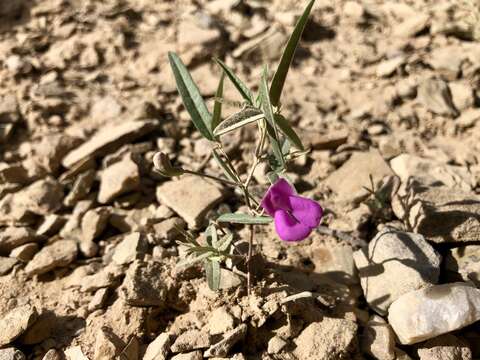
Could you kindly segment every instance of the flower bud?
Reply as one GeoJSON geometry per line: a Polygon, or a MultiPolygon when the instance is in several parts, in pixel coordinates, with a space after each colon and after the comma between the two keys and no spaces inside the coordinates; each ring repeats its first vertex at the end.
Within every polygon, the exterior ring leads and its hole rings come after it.
{"type": "Polygon", "coordinates": [[[179,176],[183,174],[184,170],[181,168],[173,166],[167,154],[161,152],[157,152],[153,158],[153,162],[155,170],[161,175],[165,177],[179,176]]]}

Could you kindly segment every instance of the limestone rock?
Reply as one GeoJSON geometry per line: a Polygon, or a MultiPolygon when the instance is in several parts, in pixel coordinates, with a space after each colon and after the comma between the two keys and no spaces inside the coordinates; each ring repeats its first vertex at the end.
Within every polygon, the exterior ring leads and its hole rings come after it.
{"type": "Polygon", "coordinates": [[[107,225],[110,214],[109,209],[105,207],[101,207],[89,210],[84,214],[81,222],[82,236],[82,241],[87,242],[91,242],[99,236],[103,232],[107,225]]]}
{"type": "Polygon", "coordinates": [[[328,244],[330,245],[318,245],[313,248],[309,257],[315,267],[315,273],[324,276],[326,276],[338,282],[346,284],[358,284],[358,277],[357,270],[354,263],[353,256],[353,249],[349,246],[335,246],[328,244]]]}
{"type": "Polygon", "coordinates": [[[274,336],[268,341],[267,348],[267,352],[270,354],[276,354],[282,351],[283,348],[288,344],[285,340],[278,336],[274,336]]]}
{"type": "Polygon", "coordinates": [[[179,235],[178,229],[184,229],[186,225],[185,221],[182,219],[177,217],[173,217],[162,221],[153,225],[152,227],[156,237],[163,240],[171,240],[175,239],[175,237],[179,235]]]}
{"type": "Polygon", "coordinates": [[[354,260],[359,272],[360,281],[366,300],[373,309],[380,314],[386,314],[390,304],[404,294],[437,283],[440,271],[440,257],[421,235],[397,231],[389,228],[385,228],[377,234],[368,246],[368,250],[362,249],[357,251],[354,255],[354,260]]]}
{"type": "Polygon", "coordinates": [[[18,262],[18,260],[14,258],[8,257],[0,257],[0,275],[3,275],[8,273],[18,262]]]}
{"type": "Polygon", "coordinates": [[[211,335],[215,335],[222,334],[228,331],[233,329],[235,320],[231,314],[227,310],[224,306],[213,310],[209,317],[207,327],[208,325],[208,330],[211,335]]]}
{"type": "Polygon", "coordinates": [[[11,251],[9,256],[23,262],[27,262],[31,260],[37,252],[38,252],[39,248],[38,244],[34,243],[28,243],[17,247],[11,251]]]}
{"type": "Polygon", "coordinates": [[[128,304],[134,306],[161,306],[165,303],[169,286],[168,279],[164,273],[162,264],[154,262],[143,263],[139,261],[136,261],[130,265],[121,289],[121,295],[128,304]]]}
{"type": "Polygon", "coordinates": [[[449,271],[459,273],[464,280],[474,282],[477,287],[480,287],[480,245],[468,245],[451,249],[446,257],[445,262],[446,267],[449,271]]]}
{"type": "Polygon", "coordinates": [[[420,346],[417,351],[420,360],[472,360],[472,353],[468,345],[462,340],[451,334],[446,334],[430,340],[420,346]]]}
{"type": "Polygon", "coordinates": [[[117,245],[113,254],[112,259],[115,263],[119,265],[128,264],[138,259],[138,260],[142,260],[147,248],[146,244],[140,232],[134,232],[124,237],[124,239],[117,245]]]}
{"type": "Polygon", "coordinates": [[[246,336],[247,332],[247,324],[241,324],[234,329],[226,333],[221,341],[212,345],[209,349],[205,351],[204,356],[209,357],[217,356],[219,357],[223,356],[223,357],[227,356],[233,346],[237,344],[238,342],[243,341],[246,336]]]}
{"type": "Polygon", "coordinates": [[[69,168],[84,159],[107,154],[114,151],[124,144],[131,142],[149,132],[158,126],[158,122],[155,120],[143,120],[141,121],[136,121],[124,122],[112,125],[108,125],[101,129],[96,133],[87,141],[77,148],[71,151],[63,158],[62,163],[64,167],[69,168]]]}
{"type": "Polygon", "coordinates": [[[405,294],[392,303],[389,309],[388,321],[402,344],[411,344],[434,338],[435,337],[464,327],[479,320],[480,318],[480,290],[473,287],[465,283],[452,283],[433,286],[426,288],[410,292],[405,294]]]}
{"type": "Polygon", "coordinates": [[[440,182],[447,186],[469,191],[475,186],[476,182],[475,176],[465,167],[445,164],[431,159],[422,158],[411,154],[402,154],[390,160],[390,165],[393,171],[398,175],[402,182],[406,182],[411,176],[425,184],[434,184],[440,182]]]}
{"type": "Polygon", "coordinates": [[[108,290],[107,288],[103,288],[97,290],[94,295],[90,301],[88,305],[88,310],[92,312],[96,310],[101,309],[104,305],[108,297],[108,290]]]}
{"type": "Polygon", "coordinates": [[[173,353],[186,352],[190,351],[204,348],[208,348],[211,344],[211,339],[208,333],[198,330],[187,330],[177,337],[177,338],[170,348],[173,353]]]}
{"type": "Polygon", "coordinates": [[[24,333],[28,328],[30,326],[34,323],[38,316],[36,308],[32,306],[28,305],[24,305],[13,309],[0,317],[0,329],[3,329],[0,333],[0,347],[7,345],[24,333]]]}
{"type": "Polygon", "coordinates": [[[33,242],[42,238],[37,236],[33,230],[27,227],[14,227],[13,226],[0,229],[0,253],[8,253],[15,248],[27,243],[33,242]]]}
{"type": "Polygon", "coordinates": [[[430,16],[427,14],[418,13],[418,14],[408,18],[401,23],[396,26],[393,31],[394,36],[409,38],[414,36],[420,32],[425,29],[429,22],[430,16]]]}
{"type": "Polygon", "coordinates": [[[356,349],[356,340],[357,326],[353,321],[342,319],[324,317],[321,322],[313,322],[306,327],[295,340],[296,348],[293,353],[300,359],[332,360],[342,358],[348,358],[350,353],[356,349]]]}
{"type": "Polygon", "coordinates": [[[429,78],[419,84],[417,97],[418,101],[427,109],[433,113],[440,115],[451,116],[457,116],[458,112],[454,106],[450,91],[447,84],[442,80],[433,78],[429,78]]]}
{"type": "Polygon", "coordinates": [[[187,222],[190,227],[197,227],[203,219],[203,216],[213,207],[223,199],[223,194],[218,187],[201,178],[192,176],[183,176],[178,180],[166,182],[158,187],[156,192],[158,201],[162,204],[166,205],[177,213],[187,222]]]}
{"type": "Polygon", "coordinates": [[[88,357],[85,356],[80,346],[72,346],[68,348],[64,351],[64,352],[66,359],[67,360],[89,360],[88,357]]]}
{"type": "Polygon", "coordinates": [[[10,348],[0,349],[0,360],[26,360],[26,359],[25,355],[20,351],[12,347],[10,348]]]}
{"type": "Polygon", "coordinates": [[[420,183],[414,182],[401,187],[397,195],[392,202],[392,207],[394,212],[397,217],[408,222],[415,232],[422,234],[426,239],[437,243],[471,241],[477,241],[480,237],[480,197],[471,193],[445,186],[426,186],[420,183]]]}
{"type": "Polygon", "coordinates": [[[75,241],[69,240],[59,240],[46,246],[39,251],[27,265],[25,268],[25,272],[30,276],[44,274],[58,267],[65,267],[76,259],[77,253],[77,245],[75,241]]]}
{"type": "Polygon", "coordinates": [[[57,350],[53,349],[49,349],[51,350],[48,350],[42,359],[43,360],[62,360],[62,357],[57,350]]]}
{"type": "Polygon", "coordinates": [[[99,360],[107,360],[114,359],[119,356],[125,346],[124,342],[116,335],[112,331],[112,330],[106,327],[102,327],[97,333],[96,338],[94,349],[94,359],[99,360]]]}
{"type": "Polygon", "coordinates": [[[90,169],[78,175],[74,182],[70,191],[63,201],[66,206],[74,206],[78,201],[83,199],[87,196],[91,189],[94,182],[96,173],[94,169],[90,169]]]}
{"type": "Polygon", "coordinates": [[[398,56],[391,59],[385,60],[380,63],[377,67],[376,71],[376,75],[379,77],[386,77],[390,76],[401,66],[405,63],[405,58],[402,56],[398,56]]]}
{"type": "Polygon", "coordinates": [[[386,176],[394,174],[377,150],[372,150],[364,153],[360,152],[354,153],[347,162],[343,164],[340,168],[335,171],[326,179],[325,184],[343,199],[353,199],[366,193],[364,187],[370,187],[370,174],[373,178],[374,182],[378,183],[386,176]],[[355,173],[355,177],[350,175],[355,173]]]}
{"type": "Polygon", "coordinates": [[[137,189],[140,185],[140,174],[138,166],[131,158],[127,156],[122,160],[111,165],[102,172],[99,192],[98,197],[98,201],[103,204],[109,203],[118,196],[137,189]]]}
{"type": "Polygon", "coordinates": [[[172,343],[173,338],[170,334],[166,333],[162,333],[152,342],[148,346],[144,355],[143,360],[166,360],[168,356],[169,350],[172,343]]]}
{"type": "Polygon", "coordinates": [[[197,351],[193,351],[188,353],[177,354],[170,359],[175,360],[201,360],[203,359],[202,352],[198,350],[197,351]]]}
{"type": "Polygon", "coordinates": [[[383,318],[377,315],[373,315],[365,327],[362,339],[361,346],[363,351],[368,353],[374,358],[380,360],[396,360],[395,351],[395,339],[393,331],[383,318]]]}

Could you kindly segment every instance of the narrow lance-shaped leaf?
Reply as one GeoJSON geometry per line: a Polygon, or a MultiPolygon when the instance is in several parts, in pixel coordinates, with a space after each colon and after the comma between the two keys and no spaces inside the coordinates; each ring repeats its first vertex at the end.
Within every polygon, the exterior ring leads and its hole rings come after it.
{"type": "Polygon", "coordinates": [[[200,93],[199,90],[187,69],[179,57],[174,52],[169,52],[168,57],[176,82],[177,88],[181,96],[183,103],[191,118],[195,126],[203,136],[209,140],[213,141],[214,137],[211,128],[211,122],[212,118],[200,93]]]}
{"type": "Polygon", "coordinates": [[[267,80],[268,72],[266,67],[264,67],[261,80],[259,93],[263,111],[267,121],[266,125],[267,133],[269,140],[271,144],[274,155],[279,165],[279,168],[284,168],[285,163],[278,140],[278,136],[275,124],[273,110],[268,91],[268,85],[267,80]]]}
{"type": "Polygon", "coordinates": [[[271,84],[270,91],[270,99],[273,106],[278,106],[288,71],[292,62],[295,52],[308,19],[309,15],[314,4],[315,0],[311,0],[305,9],[302,15],[298,21],[290,37],[282,55],[280,62],[271,84]]]}
{"type": "Polygon", "coordinates": [[[209,257],[213,255],[213,253],[211,252],[206,252],[197,256],[191,257],[190,256],[183,259],[177,263],[176,267],[179,268],[189,267],[192,266],[198,262],[202,261],[209,257]]]}
{"type": "Polygon", "coordinates": [[[269,224],[274,220],[270,217],[266,216],[255,216],[243,213],[228,213],[220,216],[217,220],[219,222],[224,222],[242,224],[269,224]]]}
{"type": "Polygon", "coordinates": [[[270,143],[272,147],[273,153],[273,155],[275,159],[275,166],[271,166],[273,170],[279,172],[285,167],[285,163],[282,150],[279,141],[277,140],[275,132],[273,127],[267,122],[266,123],[266,128],[270,143]]]}
{"type": "Polygon", "coordinates": [[[253,99],[251,91],[249,89],[242,80],[239,79],[227,65],[220,60],[219,59],[215,59],[215,60],[222,68],[224,72],[228,77],[240,94],[245,100],[249,105],[253,105],[253,99]]]}
{"type": "Polygon", "coordinates": [[[208,284],[211,290],[218,290],[220,283],[220,264],[218,261],[214,260],[206,260],[204,263],[205,270],[208,284]]]}
{"type": "Polygon", "coordinates": [[[292,143],[300,150],[304,150],[304,147],[301,141],[301,140],[294,130],[289,124],[288,121],[283,115],[279,114],[274,114],[274,117],[275,121],[279,128],[282,132],[290,141],[292,143]]]}
{"type": "Polygon", "coordinates": [[[211,128],[212,132],[218,125],[221,121],[222,106],[222,102],[216,99],[220,99],[223,97],[224,79],[225,76],[223,71],[216,91],[215,96],[216,100],[215,100],[212,118],[211,124],[211,128]]]}
{"type": "Polygon", "coordinates": [[[238,182],[239,180],[235,173],[230,167],[221,157],[218,153],[216,149],[213,149],[212,152],[213,156],[224,172],[227,177],[228,178],[234,182],[238,182]]]}
{"type": "Polygon", "coordinates": [[[255,122],[264,118],[264,114],[259,110],[252,107],[248,107],[232,115],[226,119],[217,126],[214,131],[214,136],[219,136],[227,133],[237,129],[246,125],[250,123],[255,122]]]}

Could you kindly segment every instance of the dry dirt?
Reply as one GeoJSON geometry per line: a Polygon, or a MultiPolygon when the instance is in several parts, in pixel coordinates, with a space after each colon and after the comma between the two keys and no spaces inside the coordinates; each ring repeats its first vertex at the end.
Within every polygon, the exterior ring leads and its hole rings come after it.
{"type": "MultiPolygon", "coordinates": [[[[464,280],[480,285],[480,207],[478,179],[480,172],[480,104],[477,92],[480,78],[480,44],[475,41],[459,1],[414,0],[408,1],[317,1],[289,75],[283,97],[283,111],[312,151],[292,164],[290,175],[300,192],[319,201],[326,211],[321,228],[301,244],[282,244],[270,227],[257,228],[259,257],[254,258],[258,281],[253,295],[248,296],[241,275],[224,268],[220,293],[208,290],[201,266],[179,271],[175,266],[179,256],[177,226],[201,232],[207,219],[238,209],[242,204],[232,192],[203,180],[184,178],[172,182],[152,172],[152,155],[159,150],[173,154],[172,159],[183,167],[213,173],[220,171],[210,156],[209,144],[195,131],[177,93],[167,58],[168,51],[176,51],[187,65],[211,107],[220,71],[211,58],[223,58],[255,91],[264,61],[274,66],[305,2],[296,0],[244,1],[236,0],[194,1],[106,0],[1,0],[0,9],[0,359],[200,359],[204,358],[247,359],[480,359],[478,324],[468,325],[480,318],[480,306],[466,309],[470,319],[453,328],[428,335],[427,342],[401,344],[384,319],[390,304],[404,293],[438,284],[464,280]],[[396,231],[411,231],[425,236],[411,241],[425,250],[424,259],[408,249],[393,251],[385,245],[381,280],[363,269],[356,250],[370,242],[386,224],[396,231]],[[377,185],[384,178],[382,210],[363,187],[370,187],[370,174],[377,185]],[[389,267],[387,254],[413,256],[413,261],[389,267]],[[373,300],[364,286],[380,294],[373,300]],[[455,329],[454,335],[437,336],[455,329]]],[[[244,176],[255,134],[252,127],[225,137],[227,150],[244,176]]],[[[255,192],[262,194],[267,187],[261,170],[255,174],[255,192]]],[[[225,88],[225,99],[240,100],[230,83],[225,88]]],[[[238,247],[248,238],[246,230],[238,227],[238,247]]],[[[393,237],[394,248],[403,237],[393,237]]],[[[230,104],[227,114],[237,110],[230,104]]]]}

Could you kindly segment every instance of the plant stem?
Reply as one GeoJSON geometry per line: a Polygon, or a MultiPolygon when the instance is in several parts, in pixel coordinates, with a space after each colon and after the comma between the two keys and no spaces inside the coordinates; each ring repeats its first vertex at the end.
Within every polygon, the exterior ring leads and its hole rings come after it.
{"type": "Polygon", "coordinates": [[[232,186],[237,186],[237,184],[231,181],[214,176],[203,173],[195,172],[197,171],[188,170],[184,170],[184,172],[190,174],[202,177],[204,177],[223,183],[232,186]]]}
{"type": "Polygon", "coordinates": [[[254,227],[255,226],[251,225],[249,226],[250,232],[249,243],[248,243],[247,264],[247,294],[250,295],[251,293],[251,287],[252,283],[251,278],[252,278],[251,271],[251,260],[253,248],[254,227]]]}

